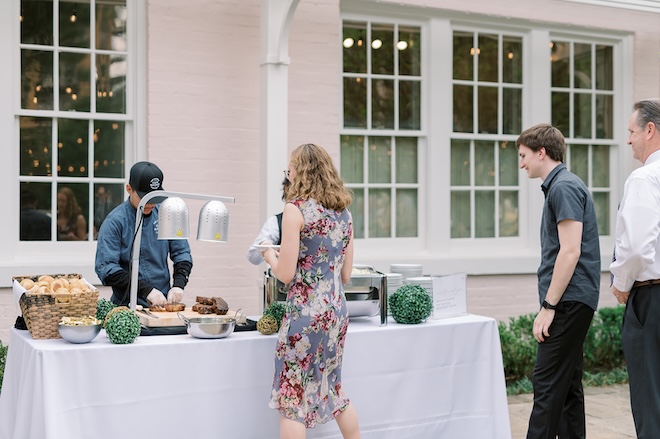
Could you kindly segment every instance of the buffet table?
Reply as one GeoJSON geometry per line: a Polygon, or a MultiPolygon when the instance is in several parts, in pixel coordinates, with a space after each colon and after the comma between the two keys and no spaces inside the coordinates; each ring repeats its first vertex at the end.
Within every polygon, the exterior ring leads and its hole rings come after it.
{"type": "MultiPolygon", "coordinates": [[[[268,408],[272,378],[275,335],[265,336],[256,332],[236,332],[226,339],[198,339],[183,335],[140,337],[131,345],[112,345],[103,332],[90,344],[77,345],[61,340],[33,340],[28,332],[12,329],[2,391],[0,395],[0,439],[73,439],[130,437],[144,439],[223,437],[241,439],[278,437],[278,412],[268,408]]],[[[457,438],[511,438],[500,345],[496,321],[485,317],[468,315],[416,325],[399,325],[391,321],[387,326],[379,327],[378,318],[355,318],[351,320],[344,353],[343,386],[357,410],[364,438],[384,439],[457,438]]],[[[307,438],[342,438],[335,421],[308,430],[307,438]]]]}

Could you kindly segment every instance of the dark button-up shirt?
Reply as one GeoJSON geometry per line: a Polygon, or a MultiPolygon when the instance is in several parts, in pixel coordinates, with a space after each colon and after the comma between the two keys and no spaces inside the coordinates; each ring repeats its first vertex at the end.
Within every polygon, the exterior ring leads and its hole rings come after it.
{"type": "Polygon", "coordinates": [[[538,273],[539,304],[545,299],[552,277],[555,263],[560,247],[558,232],[558,223],[563,220],[573,220],[581,222],[583,226],[581,244],[581,253],[573,275],[560,301],[575,301],[583,303],[595,310],[597,309],[600,286],[600,252],[597,222],[593,201],[589,190],[580,178],[567,170],[565,164],[558,164],[546,178],[541,187],[545,195],[545,199],[540,234],[542,255],[538,273]]]}

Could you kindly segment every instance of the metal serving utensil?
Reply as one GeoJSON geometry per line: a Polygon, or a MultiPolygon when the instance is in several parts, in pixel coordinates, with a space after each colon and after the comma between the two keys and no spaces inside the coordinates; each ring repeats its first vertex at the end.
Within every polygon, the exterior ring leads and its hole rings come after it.
{"type": "Polygon", "coordinates": [[[141,305],[136,305],[136,310],[150,317],[158,319],[159,317],[154,314],[146,308],[145,308],[141,305]]]}

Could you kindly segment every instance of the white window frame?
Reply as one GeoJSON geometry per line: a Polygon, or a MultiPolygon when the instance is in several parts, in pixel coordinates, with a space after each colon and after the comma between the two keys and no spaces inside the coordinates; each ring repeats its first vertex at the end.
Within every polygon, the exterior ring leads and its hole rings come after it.
{"type": "MultiPolygon", "coordinates": [[[[447,156],[447,161],[450,159],[451,139],[464,140],[472,142],[478,141],[501,142],[505,141],[514,146],[518,135],[512,134],[489,134],[453,132],[453,125],[450,129],[449,144],[447,156]]],[[[487,28],[479,26],[452,25],[452,38],[454,32],[463,32],[479,34],[498,35],[498,42],[505,36],[520,37],[524,51],[526,34],[518,30],[504,29],[493,27],[487,28]]],[[[496,240],[499,247],[504,239],[507,245],[520,245],[522,226],[522,215],[519,215],[518,236],[506,237],[478,238],[473,236],[464,238],[451,238],[451,227],[447,231],[450,241],[458,246],[462,245],[473,247],[472,241],[477,241],[476,246],[489,245],[488,241],[496,240]]],[[[474,174],[471,173],[471,182],[467,188],[470,193],[471,225],[471,235],[475,234],[476,221],[475,212],[476,207],[475,192],[486,189],[486,186],[475,186],[474,181],[474,174]]],[[[525,85],[526,75],[525,68],[523,66],[523,81],[521,85],[502,82],[500,77],[497,82],[487,83],[498,90],[498,96],[502,96],[504,87],[522,89],[522,102],[525,103],[525,97],[526,89],[525,85]]],[[[453,84],[482,85],[482,82],[474,78],[470,80],[455,80],[452,73],[450,80],[452,87],[452,98],[453,96],[453,84]]],[[[519,198],[518,211],[523,212],[521,205],[522,197],[521,192],[524,185],[524,176],[519,173],[518,184],[515,188],[518,192],[519,198]]],[[[476,93],[473,97],[473,127],[476,128],[478,123],[478,113],[477,96],[476,93]]],[[[507,186],[499,184],[499,178],[495,178],[496,183],[489,187],[495,192],[512,190],[507,186]]],[[[502,127],[502,113],[498,108],[498,132],[502,127]]],[[[474,146],[471,146],[471,163],[475,164],[474,146]]],[[[495,172],[498,172],[499,155],[495,155],[495,172]]],[[[499,62],[502,57],[498,55],[498,71],[503,68],[499,62]]],[[[499,200],[496,196],[495,203],[496,212],[499,205],[499,200]]],[[[448,205],[450,205],[451,183],[449,189],[448,205]]],[[[496,229],[499,225],[499,220],[496,216],[495,221],[496,229]]],[[[522,114],[522,123],[524,128],[524,108],[522,114]]],[[[498,43],[499,49],[503,48],[498,43]]],[[[451,116],[453,121],[453,110],[451,116]]],[[[496,230],[496,234],[500,232],[496,230]]]]}
{"type": "MultiPolygon", "coordinates": [[[[452,109],[447,103],[452,95],[452,80],[451,45],[453,29],[521,35],[523,39],[523,114],[522,129],[551,120],[549,41],[553,39],[579,39],[610,44],[614,47],[614,129],[611,154],[610,195],[610,231],[614,227],[616,215],[616,200],[620,198],[623,184],[623,173],[632,166],[629,151],[621,146],[627,142],[620,121],[627,120],[624,110],[632,104],[632,79],[633,37],[627,33],[607,31],[578,31],[559,24],[540,25],[535,22],[512,21],[501,18],[451,13],[443,11],[391,5],[379,7],[377,11],[364,5],[357,6],[342,5],[341,20],[388,22],[383,13],[395,17],[420,18],[422,32],[423,88],[426,99],[422,109],[422,129],[420,143],[420,196],[425,198],[424,214],[420,211],[420,241],[411,246],[405,239],[395,238],[382,242],[378,239],[356,240],[356,258],[361,262],[371,263],[384,269],[392,263],[410,262],[423,263],[426,275],[463,271],[476,274],[535,273],[540,257],[540,223],[544,199],[539,178],[531,180],[522,172],[519,181],[519,237],[450,239],[450,179],[450,142],[452,130],[452,109]]],[[[605,270],[609,249],[614,245],[610,236],[601,236],[602,262],[605,270]]],[[[342,134],[349,134],[348,130],[341,130],[342,134]]],[[[401,23],[405,20],[389,19],[401,23]]],[[[517,136],[510,136],[514,142],[517,136]]]]}
{"type": "MultiPolygon", "coordinates": [[[[588,146],[588,169],[589,181],[584,182],[592,192],[606,192],[610,194],[609,225],[609,233],[605,234],[600,230],[601,242],[605,243],[608,247],[613,246],[613,238],[616,219],[616,201],[622,196],[622,188],[614,184],[621,179],[620,169],[617,165],[617,161],[625,148],[620,148],[625,142],[620,141],[621,136],[625,136],[623,129],[625,117],[621,109],[627,107],[623,103],[623,87],[621,78],[624,74],[621,68],[617,69],[622,63],[623,51],[622,47],[624,43],[622,39],[614,39],[597,35],[568,33],[559,31],[549,33],[549,41],[557,41],[568,42],[572,44],[609,45],[613,46],[613,92],[600,91],[600,94],[607,94],[612,96],[613,116],[613,139],[598,139],[594,137],[587,139],[566,136],[567,150],[566,163],[570,170],[570,153],[571,145],[588,146]],[[593,145],[610,145],[609,163],[610,167],[609,171],[610,187],[607,191],[592,186],[591,177],[593,173],[591,157],[593,145]]],[[[562,92],[579,93],[587,92],[593,99],[596,94],[595,89],[583,89],[570,86],[561,89],[562,92]]],[[[574,129],[574,111],[570,111],[569,117],[570,125],[574,129]]],[[[592,117],[592,135],[595,131],[596,121],[592,117]]],[[[550,92],[559,90],[559,88],[552,87],[550,92]]],[[[571,67],[574,61],[574,55],[571,56],[571,67]]],[[[592,68],[596,67],[592,58],[592,68]]],[[[574,105],[570,100],[570,109],[574,105]]],[[[595,104],[592,109],[595,113],[595,104]]],[[[594,70],[591,77],[595,75],[594,70]]]]}
{"type": "MultiPolygon", "coordinates": [[[[0,239],[4,244],[0,260],[0,286],[11,286],[11,276],[52,273],[79,273],[92,282],[99,283],[94,268],[96,241],[77,242],[39,241],[19,241],[19,214],[20,209],[19,192],[19,116],[36,116],[74,118],[75,113],[46,111],[22,110],[20,101],[21,67],[20,38],[20,0],[0,1],[0,59],[10,60],[10,68],[0,71],[0,132],[6,133],[4,146],[5,150],[4,160],[0,160],[0,186],[5,187],[5,215],[0,216],[0,239]]],[[[126,176],[132,163],[146,156],[146,79],[146,3],[138,0],[127,0],[127,56],[128,68],[126,78],[126,114],[121,117],[126,119],[126,134],[125,158],[126,176]]],[[[93,116],[83,118],[88,120],[93,116]]]]}
{"type": "MultiPolygon", "coordinates": [[[[387,129],[381,130],[369,128],[343,128],[343,87],[340,86],[339,112],[340,116],[340,128],[339,135],[361,136],[368,137],[416,137],[418,141],[418,181],[417,185],[418,195],[418,235],[414,237],[399,238],[391,237],[380,237],[364,239],[355,239],[355,245],[362,251],[377,254],[382,254],[392,249],[393,244],[407,252],[419,252],[425,250],[428,189],[426,185],[420,184],[427,180],[427,141],[427,110],[428,106],[426,97],[428,93],[427,82],[428,63],[426,59],[429,53],[428,49],[422,43],[420,76],[422,104],[420,108],[420,130],[409,130],[387,129]]],[[[359,14],[341,13],[339,36],[343,34],[343,21],[353,21],[382,24],[420,27],[420,39],[426,42],[426,25],[424,21],[397,18],[373,15],[366,16],[359,14]]],[[[399,187],[403,188],[412,187],[408,184],[399,184],[392,182],[384,186],[395,188],[399,187]]],[[[379,189],[384,185],[365,183],[359,185],[361,189],[368,187],[379,189]]],[[[342,47],[339,43],[339,65],[343,67],[342,56],[342,47]]],[[[371,110],[367,111],[367,126],[371,127],[371,110]]],[[[368,223],[368,201],[365,197],[367,204],[365,211],[365,223],[368,223]]],[[[395,221],[395,205],[391,207],[393,221],[395,221]]],[[[367,76],[378,79],[382,76],[369,73],[367,76]]],[[[369,167],[367,161],[367,151],[365,151],[365,166],[369,167]]],[[[393,78],[401,78],[398,74],[393,78]]],[[[398,114],[397,107],[394,114],[398,114]]],[[[392,167],[396,166],[393,160],[392,167]]]]}

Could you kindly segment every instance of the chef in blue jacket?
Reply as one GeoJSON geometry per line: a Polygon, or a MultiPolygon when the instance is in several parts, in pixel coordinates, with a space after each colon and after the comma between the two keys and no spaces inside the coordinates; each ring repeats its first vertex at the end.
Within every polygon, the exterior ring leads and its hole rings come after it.
{"type": "MultiPolygon", "coordinates": [[[[146,193],[156,190],[162,190],[163,173],[155,163],[143,161],[134,164],[130,171],[129,183],[125,186],[129,198],[111,211],[103,222],[98,235],[95,270],[103,285],[111,286],[113,291],[111,301],[117,305],[129,305],[130,293],[132,250],[135,231],[137,206],[146,193]]],[[[137,303],[144,306],[155,305],[163,306],[168,303],[177,303],[182,301],[184,292],[193,264],[188,240],[158,240],[158,205],[163,198],[156,197],[144,206],[142,220],[137,303]],[[170,278],[169,259],[173,262],[173,274],[170,278]]]]}

